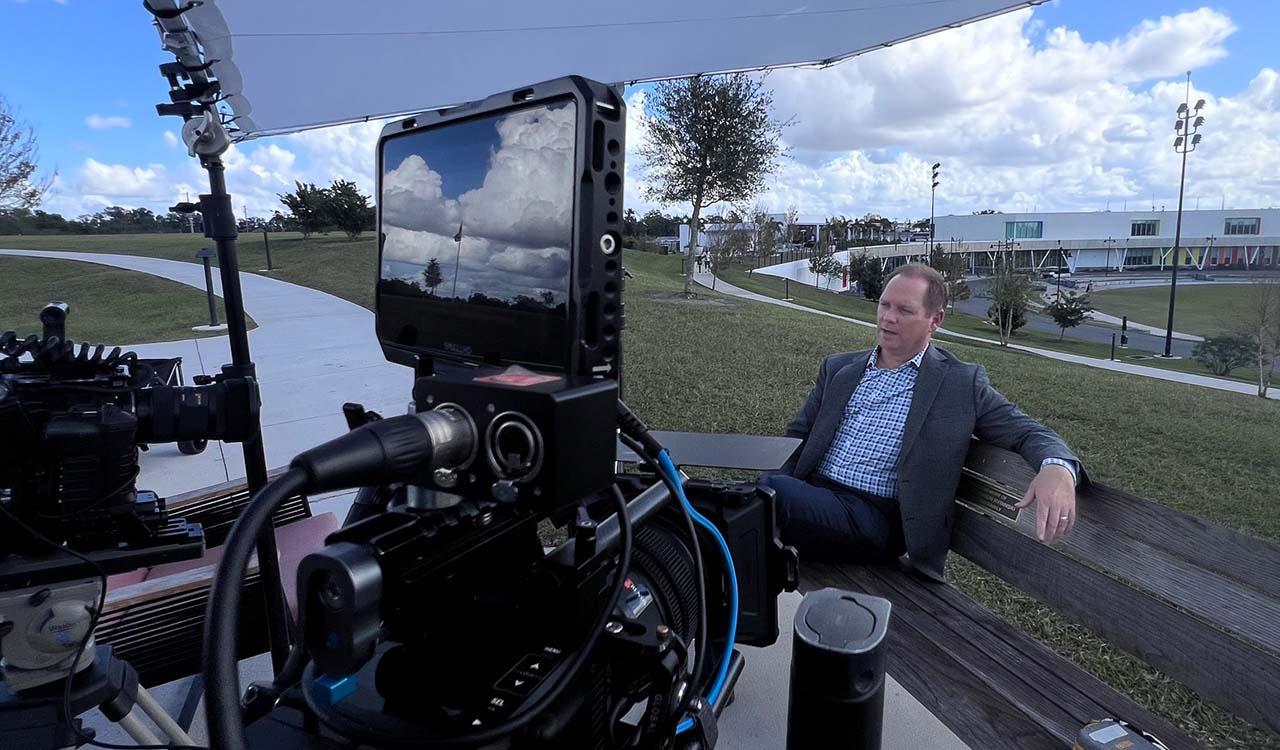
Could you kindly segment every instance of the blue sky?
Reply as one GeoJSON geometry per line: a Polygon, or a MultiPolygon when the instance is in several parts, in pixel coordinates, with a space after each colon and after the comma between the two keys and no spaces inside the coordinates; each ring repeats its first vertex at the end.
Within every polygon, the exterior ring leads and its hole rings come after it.
{"type": "MultiPolygon", "coordinates": [[[[153,106],[166,98],[166,86],[156,67],[168,59],[141,3],[94,0],[0,0],[0,92],[39,133],[43,167],[60,172],[60,184],[48,207],[71,214],[91,209],[95,200],[160,208],[175,190],[199,188],[200,177],[180,146],[165,134],[178,132],[178,119],[157,117],[153,106]],[[113,182],[137,185],[116,192],[107,189],[113,182]]],[[[1236,26],[1221,43],[1223,54],[1194,70],[1195,88],[1228,98],[1245,91],[1265,67],[1280,68],[1280,53],[1275,53],[1274,34],[1280,27],[1280,2],[1239,0],[1205,3],[1159,0],[1058,0],[1035,9],[1021,32],[1033,47],[1045,46],[1051,28],[1066,27],[1087,42],[1112,42],[1161,17],[1207,7],[1236,26]]],[[[334,133],[260,141],[246,147],[244,169],[232,181],[233,191],[239,187],[253,214],[271,210],[274,195],[293,177],[320,182],[343,176],[371,188],[372,152],[358,153],[377,128],[350,136],[334,133]]],[[[878,180],[890,180],[891,170],[916,156],[929,162],[928,145],[904,136],[902,142],[833,143],[820,134],[805,135],[797,131],[795,169],[809,169],[821,188],[823,168],[855,162],[880,169],[878,180]]],[[[972,200],[1016,202],[1037,199],[1014,183],[984,191],[949,194],[944,198],[956,211],[972,200]]],[[[847,195],[850,212],[881,199],[887,212],[918,212],[921,198],[914,188],[909,197],[895,203],[883,200],[872,190],[847,195]]],[[[790,182],[772,191],[775,202],[803,200],[842,210],[844,204],[801,190],[805,175],[789,175],[790,182]]],[[[1122,82],[1133,94],[1159,99],[1155,84],[1180,78],[1166,61],[1153,78],[1122,82]]],[[[1099,165],[1117,178],[1115,192],[1139,194],[1147,190],[1121,166],[1099,165]]],[[[918,50],[961,33],[962,29],[899,46],[918,50]]],[[[853,76],[861,62],[854,61],[813,76],[853,76]]],[[[810,124],[825,115],[800,108],[800,120],[810,124]]],[[[628,190],[628,205],[643,206],[639,190],[628,190]]],[[[990,165],[973,162],[973,176],[990,165]]],[[[1194,38],[1183,35],[1180,43],[1194,43],[1194,38]]],[[[1017,161],[1016,151],[1003,156],[1017,161]]],[[[1206,139],[1220,136],[1209,129],[1206,139]]]]}

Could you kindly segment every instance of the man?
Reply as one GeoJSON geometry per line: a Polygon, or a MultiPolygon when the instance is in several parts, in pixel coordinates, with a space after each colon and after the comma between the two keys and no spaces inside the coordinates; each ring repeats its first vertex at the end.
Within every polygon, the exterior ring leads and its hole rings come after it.
{"type": "Polygon", "coordinates": [[[944,277],[928,266],[910,263],[891,272],[877,307],[877,348],[828,356],[822,363],[814,389],[785,434],[804,441],[778,473],[762,477],[762,483],[776,490],[782,538],[808,559],[856,562],[890,561],[906,552],[917,571],[940,582],[949,545],[955,492],[972,435],[1018,453],[1039,471],[1018,507],[1036,505],[1038,537],[1050,544],[1069,532],[1075,523],[1075,487],[1085,476],[1079,461],[1057,434],[1028,417],[990,386],[984,367],[962,362],[929,341],[943,321],[946,292],[944,277]]]}

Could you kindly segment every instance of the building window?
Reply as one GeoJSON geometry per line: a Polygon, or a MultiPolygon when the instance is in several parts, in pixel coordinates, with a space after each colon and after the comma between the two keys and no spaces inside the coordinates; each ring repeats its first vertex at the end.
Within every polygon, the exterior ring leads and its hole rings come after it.
{"type": "Polygon", "coordinates": [[[1260,218],[1234,218],[1225,220],[1224,235],[1256,235],[1260,234],[1260,218]]]}
{"type": "Polygon", "coordinates": [[[1038,239],[1042,238],[1042,228],[1043,222],[1037,221],[1016,221],[1005,223],[1006,229],[1006,239],[1038,239]]]}
{"type": "Polygon", "coordinates": [[[1150,249],[1142,249],[1140,250],[1132,250],[1125,256],[1124,263],[1125,266],[1149,266],[1153,265],[1154,250],[1150,249]]]}
{"type": "Polygon", "coordinates": [[[1131,222],[1131,237],[1150,236],[1154,237],[1159,235],[1159,220],[1140,220],[1131,222]]]}

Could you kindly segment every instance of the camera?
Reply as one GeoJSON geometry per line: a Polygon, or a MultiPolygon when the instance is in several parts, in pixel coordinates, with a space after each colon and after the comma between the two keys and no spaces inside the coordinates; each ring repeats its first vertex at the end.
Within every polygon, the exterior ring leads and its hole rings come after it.
{"type": "Polygon", "coordinates": [[[321,741],[379,746],[522,748],[715,747],[718,717],[744,664],[734,644],[769,645],[778,637],[777,595],[796,586],[796,553],[778,540],[772,492],[751,486],[686,480],[654,437],[621,398],[624,315],[621,236],[625,103],[613,87],[569,76],[388,124],[378,140],[378,268],[375,327],[386,358],[415,370],[410,413],[385,418],[348,404],[351,432],[296,457],[288,470],[255,496],[226,545],[210,600],[205,649],[211,740],[217,748],[321,741]],[[232,655],[239,582],[255,535],[278,503],[293,493],[361,488],[347,520],[298,570],[299,639],[276,680],[253,685],[241,699],[232,655]],[[619,440],[645,460],[641,473],[619,473],[619,440]]]}
{"type": "MultiPolygon", "coordinates": [[[[53,704],[72,717],[53,683],[80,678],[82,690],[119,689],[133,670],[114,658],[103,659],[92,646],[94,625],[103,607],[107,574],[200,557],[206,543],[200,526],[168,515],[163,497],[135,486],[140,449],[152,443],[177,442],[192,445],[210,439],[245,440],[255,428],[259,397],[253,380],[224,373],[196,386],[173,385],[173,371],[161,378],[156,368],[175,363],[142,359],[117,347],[77,345],[65,337],[69,306],[55,301],[41,310],[42,335],[18,336],[13,330],[0,335],[0,547],[0,689],[0,704],[26,737],[61,737],[74,742],[62,729],[43,734],[53,704]],[[45,712],[35,723],[20,721],[23,708],[45,712]]],[[[80,733],[67,719],[71,734],[80,733]]]]}
{"type": "MultiPolygon", "coordinates": [[[[154,443],[216,439],[234,441],[247,438],[258,409],[258,392],[252,379],[220,376],[201,386],[176,386],[157,383],[154,362],[140,359],[135,353],[65,340],[65,322],[69,309],[65,303],[50,303],[40,313],[45,335],[20,338],[12,331],[0,335],[0,483],[10,513],[31,528],[82,552],[116,548],[153,546],[167,525],[162,498],[136,488],[139,447],[154,443]]],[[[45,544],[11,528],[5,554],[49,555],[45,544]]]]}

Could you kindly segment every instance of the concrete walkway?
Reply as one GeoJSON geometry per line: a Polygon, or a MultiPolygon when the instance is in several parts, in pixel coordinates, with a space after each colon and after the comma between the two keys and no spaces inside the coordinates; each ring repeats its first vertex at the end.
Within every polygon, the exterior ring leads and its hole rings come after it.
{"type": "MultiPolygon", "coordinates": [[[[1257,388],[1252,384],[1211,377],[1083,356],[1051,350],[1014,344],[1007,347],[1066,362],[1174,382],[1256,396],[1257,388]]],[[[714,282],[716,291],[732,296],[833,318],[865,327],[875,328],[875,324],[823,311],[744,290],[717,278],[714,282]]],[[[998,341],[939,328],[938,334],[982,343],[998,345],[998,341]]],[[[712,275],[704,272],[694,274],[694,281],[707,288],[712,288],[712,275]]],[[[1272,387],[1268,391],[1268,398],[1280,399],[1280,388],[1272,387]]]]}
{"type": "MultiPolygon", "coordinates": [[[[240,273],[246,311],[259,325],[249,333],[251,355],[258,367],[263,403],[261,415],[268,467],[284,465],[297,453],[347,430],[341,414],[342,402],[355,400],[385,414],[400,413],[409,401],[413,374],[406,368],[386,362],[377,344],[372,312],[326,293],[255,274],[240,273]]],[[[785,746],[792,617],[802,597],[787,593],[779,599],[781,637],[769,649],[743,647],[747,662],[732,704],[721,719],[719,747],[771,750],[785,746]]],[[[245,476],[240,445],[212,443],[202,455],[182,456],[172,445],[157,445],[143,455],[139,487],[154,489],[163,496],[245,476]]],[[[968,747],[889,676],[885,688],[884,750],[964,750],[968,747]]],[[[125,255],[0,249],[0,255],[15,255],[95,263],[151,274],[204,290],[203,266],[184,262],[125,255]]],[[[128,347],[143,357],[183,357],[185,375],[214,374],[231,359],[226,336],[128,347]]],[[[191,680],[185,679],[151,689],[154,696],[173,716],[179,713],[191,680]]],[[[129,744],[130,739],[96,710],[85,715],[85,724],[99,731],[99,740],[129,744]]],[[[312,500],[315,513],[333,512],[342,520],[351,502],[350,492],[312,500]]],[[[264,655],[241,662],[241,684],[270,677],[269,659],[264,655]]],[[[201,710],[190,734],[198,742],[208,742],[201,710]]],[[[75,336],[74,306],[68,329],[75,336]]],[[[215,291],[221,294],[221,284],[215,275],[215,291]]]]}

